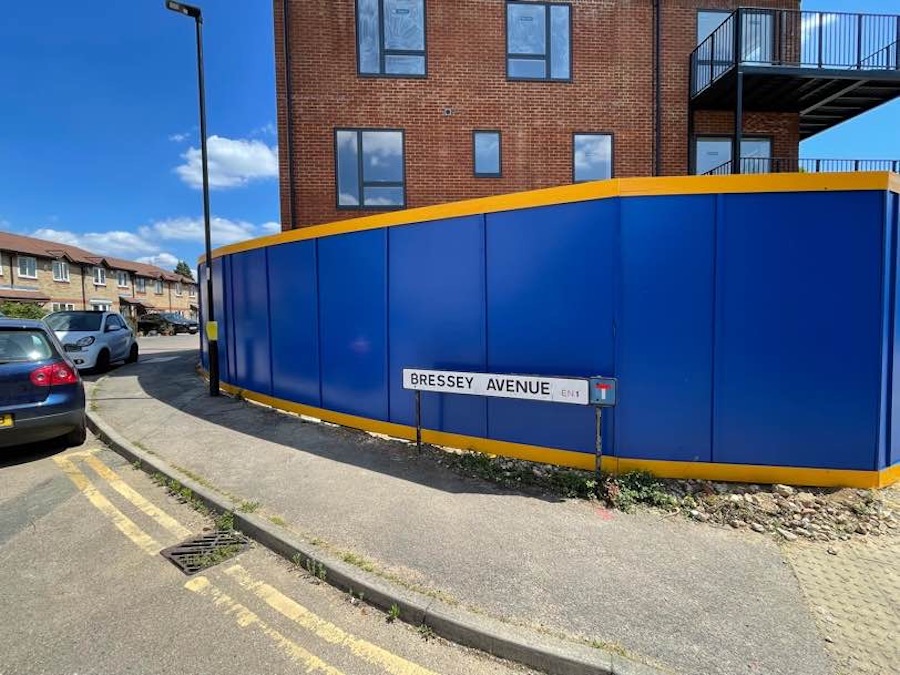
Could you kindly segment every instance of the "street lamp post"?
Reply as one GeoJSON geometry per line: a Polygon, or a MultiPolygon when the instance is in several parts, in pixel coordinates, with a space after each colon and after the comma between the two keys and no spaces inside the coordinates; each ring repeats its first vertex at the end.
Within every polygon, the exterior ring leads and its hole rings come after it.
{"type": "Polygon", "coordinates": [[[202,13],[200,8],[172,0],[166,0],[165,5],[167,9],[192,18],[195,22],[197,54],[202,171],[204,216],[205,254],[205,264],[207,295],[206,311],[207,317],[207,331],[209,370],[209,396],[219,396],[219,368],[217,330],[215,318],[211,269],[212,265],[207,143],[203,55],[202,44],[202,13]]]}

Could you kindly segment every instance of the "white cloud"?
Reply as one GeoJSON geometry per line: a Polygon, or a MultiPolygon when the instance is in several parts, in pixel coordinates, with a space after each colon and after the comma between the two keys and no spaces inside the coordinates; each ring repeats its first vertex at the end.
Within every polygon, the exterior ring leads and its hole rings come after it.
{"type": "Polygon", "coordinates": [[[253,136],[273,136],[273,137],[277,135],[277,128],[274,123],[268,121],[268,123],[251,131],[250,135],[253,136]]]}
{"type": "Polygon", "coordinates": [[[184,141],[189,137],[189,133],[176,133],[168,136],[168,140],[173,142],[180,143],[184,141]]]}
{"type": "Polygon", "coordinates": [[[168,252],[165,251],[158,254],[149,256],[144,256],[137,259],[137,262],[147,263],[166,269],[171,270],[175,268],[179,261],[179,258],[168,252]]]}
{"type": "MultiPolygon", "coordinates": [[[[205,242],[204,223],[202,218],[179,217],[156,221],[139,227],[133,232],[120,230],[78,233],[72,231],[45,227],[29,232],[29,236],[79,247],[96,254],[150,263],[169,270],[173,269],[180,259],[188,259],[201,253],[205,242]],[[180,258],[174,253],[173,249],[182,254],[180,258]],[[188,252],[183,252],[180,247],[187,247],[188,252]]],[[[281,231],[280,223],[273,221],[268,221],[258,225],[245,221],[214,217],[211,220],[212,245],[216,247],[281,231]]],[[[7,222],[0,220],[3,229],[10,229],[7,222]]]]}
{"type": "MultiPolygon", "coordinates": [[[[211,188],[228,188],[246,185],[250,181],[277,177],[278,171],[277,148],[259,140],[231,139],[214,135],[208,138],[209,182],[211,188]]],[[[185,162],[174,169],[182,181],[194,188],[202,188],[202,166],[200,149],[192,147],[181,155],[185,162]]]]}
{"type": "MultiPolygon", "coordinates": [[[[204,222],[202,218],[195,218],[180,217],[155,222],[149,225],[139,228],[139,233],[146,239],[159,239],[167,241],[180,241],[201,243],[205,242],[205,233],[204,222]]],[[[211,237],[213,246],[220,246],[252,238],[261,234],[260,230],[254,224],[244,221],[234,221],[226,218],[212,217],[210,223],[211,237]]]]}
{"type": "Polygon", "coordinates": [[[151,254],[160,251],[159,246],[142,235],[120,230],[101,232],[76,233],[71,231],[48,228],[41,228],[31,233],[34,237],[76,246],[98,254],[126,258],[139,254],[151,254]]]}

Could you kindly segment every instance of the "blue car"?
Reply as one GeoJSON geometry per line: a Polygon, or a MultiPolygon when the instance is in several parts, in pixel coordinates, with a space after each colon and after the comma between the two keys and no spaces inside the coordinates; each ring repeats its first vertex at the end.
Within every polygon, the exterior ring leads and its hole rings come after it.
{"type": "Polygon", "coordinates": [[[6,318],[0,318],[0,447],[8,447],[62,437],[67,445],[81,445],[86,439],[85,396],[83,383],[77,370],[50,329],[42,321],[6,318]]]}

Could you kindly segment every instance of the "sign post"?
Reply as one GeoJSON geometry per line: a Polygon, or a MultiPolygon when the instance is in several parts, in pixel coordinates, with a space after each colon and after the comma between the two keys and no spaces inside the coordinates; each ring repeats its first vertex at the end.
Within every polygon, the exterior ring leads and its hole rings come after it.
{"type": "Polygon", "coordinates": [[[455,371],[445,371],[405,368],[403,372],[403,388],[415,391],[416,447],[421,452],[422,423],[421,418],[421,391],[431,392],[542,401],[580,405],[593,405],[595,409],[595,470],[599,481],[602,453],[602,408],[615,406],[617,402],[617,382],[616,378],[596,377],[561,377],[537,375],[503,374],[455,371]]]}

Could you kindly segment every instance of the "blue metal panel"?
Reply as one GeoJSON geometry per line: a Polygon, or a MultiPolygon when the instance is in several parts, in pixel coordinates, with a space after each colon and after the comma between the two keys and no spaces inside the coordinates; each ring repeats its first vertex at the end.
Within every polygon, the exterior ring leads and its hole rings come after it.
{"type": "Polygon", "coordinates": [[[224,270],[224,288],[225,310],[223,317],[225,323],[227,323],[227,330],[229,338],[226,344],[226,349],[229,375],[230,377],[229,381],[235,383],[237,376],[237,371],[235,335],[235,322],[233,278],[233,256],[229,256],[225,261],[224,270]]]}
{"type": "Polygon", "coordinates": [[[228,328],[230,321],[226,311],[226,269],[229,264],[229,256],[217,258],[212,261],[213,303],[215,316],[218,323],[218,348],[220,381],[232,383],[232,372],[229,368],[228,347],[230,333],[228,328]]]}
{"type": "MultiPolygon", "coordinates": [[[[482,215],[389,229],[389,351],[391,421],[406,424],[415,424],[414,393],[402,389],[402,368],[410,367],[483,372],[486,366],[484,255],[484,220],[482,215]]],[[[479,397],[422,393],[423,427],[482,437],[487,435],[486,400],[479,397]]]]}
{"type": "Polygon", "coordinates": [[[234,351],[234,384],[252,391],[268,394],[272,394],[270,349],[269,342],[269,316],[267,254],[266,249],[256,249],[231,255],[232,293],[231,311],[233,318],[233,331],[231,340],[234,351]]]}
{"type": "Polygon", "coordinates": [[[209,366],[208,357],[208,347],[206,334],[207,310],[206,311],[207,303],[206,265],[201,263],[198,268],[199,302],[199,311],[198,316],[201,354],[200,355],[202,367],[208,370],[209,366]]]}
{"type": "Polygon", "coordinates": [[[316,245],[314,239],[269,247],[269,293],[271,312],[270,322],[273,365],[273,395],[279,398],[321,407],[319,357],[318,295],[316,245]]]}
{"type": "Polygon", "coordinates": [[[329,237],[319,240],[320,323],[322,398],[323,406],[329,409],[387,421],[389,412],[387,369],[387,232],[381,229],[329,237]]]}
{"type": "Polygon", "coordinates": [[[617,322],[617,375],[620,380],[620,404],[616,410],[616,446],[621,457],[709,462],[711,458],[713,300],[716,195],[629,198],[621,202],[621,305],[617,322]]]}
{"type": "Polygon", "coordinates": [[[879,413],[883,221],[881,211],[884,194],[879,192],[819,192],[722,196],[717,242],[717,316],[713,461],[831,468],[874,469],[879,413]]]}
{"type": "Polygon", "coordinates": [[[900,195],[888,192],[886,208],[886,222],[893,234],[894,248],[894,263],[892,280],[894,285],[892,312],[890,319],[892,326],[891,341],[891,377],[888,383],[888,389],[891,393],[889,404],[890,424],[886,455],[881,461],[879,469],[900,463],[900,286],[900,243],[897,239],[900,234],[900,195]]]}
{"type": "MultiPolygon", "coordinates": [[[[618,200],[602,200],[486,215],[487,245],[488,371],[568,375],[614,375],[613,316],[618,200]]],[[[594,417],[590,407],[537,402],[493,399],[488,402],[488,425],[490,438],[588,452],[594,452],[594,417]]]]}

